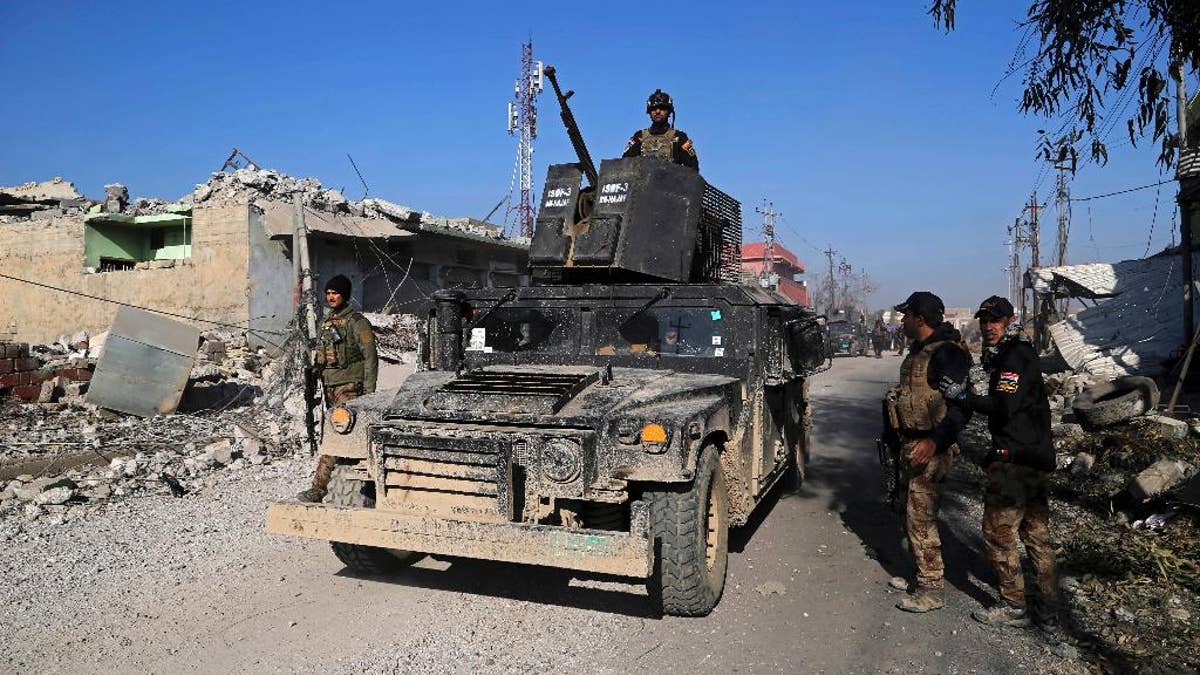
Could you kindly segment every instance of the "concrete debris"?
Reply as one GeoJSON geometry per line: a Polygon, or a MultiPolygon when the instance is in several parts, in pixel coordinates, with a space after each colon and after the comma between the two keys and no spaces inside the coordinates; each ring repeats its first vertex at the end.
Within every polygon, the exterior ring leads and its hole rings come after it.
{"type": "Polygon", "coordinates": [[[1079,452],[1070,465],[1070,471],[1073,476],[1084,476],[1090,473],[1095,465],[1095,457],[1089,453],[1085,452],[1079,452]]]}
{"type": "Polygon", "coordinates": [[[460,231],[484,237],[497,238],[503,236],[503,230],[495,225],[470,218],[448,218],[414,210],[408,207],[378,198],[369,198],[358,201],[348,199],[338,190],[324,188],[318,179],[312,177],[296,178],[274,170],[242,168],[231,172],[215,172],[206,183],[198,185],[190,197],[191,205],[242,203],[263,200],[291,203],[294,194],[299,194],[305,206],[318,212],[392,221],[407,230],[434,229],[441,228],[460,231]]]}
{"type": "Polygon", "coordinates": [[[1151,415],[1141,418],[1141,423],[1146,425],[1152,431],[1166,438],[1183,439],[1189,435],[1190,429],[1188,422],[1163,415],[1151,415]]]}
{"type": "Polygon", "coordinates": [[[81,215],[92,203],[82,196],[71,182],[65,181],[59,176],[49,181],[29,182],[18,186],[8,187],[0,187],[0,222],[10,222],[20,220],[52,218],[67,215],[81,215]]]}
{"type": "Polygon", "coordinates": [[[363,313],[375,330],[379,358],[391,362],[403,362],[404,355],[418,350],[422,324],[420,317],[410,314],[389,314],[363,313]]]}
{"type": "Polygon", "coordinates": [[[1129,487],[1130,496],[1139,501],[1146,501],[1162,494],[1172,489],[1194,473],[1194,467],[1187,462],[1181,460],[1161,459],[1137,475],[1129,487]]]}

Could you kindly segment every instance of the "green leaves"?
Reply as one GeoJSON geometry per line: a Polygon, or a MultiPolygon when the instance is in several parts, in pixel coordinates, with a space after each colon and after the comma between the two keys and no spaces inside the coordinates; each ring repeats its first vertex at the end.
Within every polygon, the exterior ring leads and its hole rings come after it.
{"type": "MultiPolygon", "coordinates": [[[[1173,163],[1177,137],[1171,130],[1171,89],[1163,70],[1174,74],[1181,63],[1194,70],[1200,67],[1200,3],[1193,0],[1032,0],[1020,27],[1027,32],[1011,62],[1024,69],[1023,88],[1018,107],[1022,113],[1042,116],[1060,123],[1057,133],[1040,135],[1037,155],[1049,161],[1075,160],[1083,147],[1092,161],[1103,166],[1107,161],[1109,136],[1123,120],[1131,143],[1148,136],[1161,144],[1158,162],[1168,169],[1173,163]],[[1136,91],[1133,86],[1133,73],[1137,73],[1136,91]]],[[[936,27],[953,31],[957,0],[931,0],[928,11],[936,27]]]]}

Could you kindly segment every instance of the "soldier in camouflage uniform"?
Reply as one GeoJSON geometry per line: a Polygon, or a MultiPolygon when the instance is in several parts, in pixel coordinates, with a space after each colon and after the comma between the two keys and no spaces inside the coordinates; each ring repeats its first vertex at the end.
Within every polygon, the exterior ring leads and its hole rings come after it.
{"type": "Polygon", "coordinates": [[[1034,570],[1041,612],[1038,619],[1053,632],[1057,624],[1057,576],[1054,549],[1049,526],[1048,479],[1056,465],[1051,433],[1049,403],[1036,352],[1020,330],[1010,301],[994,295],[983,302],[977,314],[984,343],[983,364],[987,372],[987,393],[980,394],[946,380],[940,387],[945,395],[964,399],[972,410],[987,414],[993,444],[986,466],[985,506],[982,527],[988,555],[997,576],[1001,603],[990,609],[979,609],[971,615],[984,624],[1022,627],[1030,625],[1018,541],[1023,541],[1034,570]]]}
{"type": "Polygon", "coordinates": [[[650,127],[634,133],[623,152],[623,157],[647,156],[659,157],[698,171],[698,159],[693,143],[686,133],[673,127],[674,111],[673,100],[667,93],[658,89],[648,97],[646,109],[651,121],[650,127]]]}
{"type": "MultiPolygon", "coordinates": [[[[375,391],[377,382],[378,361],[373,330],[366,318],[349,307],[349,301],[352,288],[350,280],[342,274],[330,279],[325,288],[326,299],[329,310],[320,327],[316,363],[320,371],[324,389],[324,398],[327,408],[375,391]]],[[[325,497],[329,481],[336,464],[335,457],[322,455],[319,459],[311,487],[296,495],[300,501],[319,502],[325,497]]]]}
{"type": "Polygon", "coordinates": [[[901,610],[920,613],[936,610],[944,605],[944,572],[937,518],[944,482],[958,453],[957,436],[969,419],[970,413],[955,401],[948,401],[938,388],[938,383],[947,377],[961,381],[968,376],[972,358],[963,345],[959,332],[943,320],[944,306],[940,298],[930,292],[916,292],[895,309],[903,314],[902,328],[913,343],[901,366],[899,386],[890,391],[887,399],[888,413],[902,441],[901,465],[907,484],[905,507],[906,529],[916,568],[916,586],[896,605],[901,610]]]}

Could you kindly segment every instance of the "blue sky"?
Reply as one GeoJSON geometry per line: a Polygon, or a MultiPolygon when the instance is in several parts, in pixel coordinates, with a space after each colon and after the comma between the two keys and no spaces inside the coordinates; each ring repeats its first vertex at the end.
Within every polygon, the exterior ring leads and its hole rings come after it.
{"type": "MultiPolygon", "coordinates": [[[[824,265],[818,250],[830,246],[881,285],[870,305],[893,304],[917,288],[938,291],[950,306],[976,305],[985,296],[1004,291],[1004,235],[1038,178],[1034,132],[1046,123],[1018,114],[1019,78],[996,87],[1019,39],[1015,26],[1023,3],[962,3],[955,33],[935,31],[922,0],[854,3],[696,2],[676,6],[627,3],[247,3],[2,3],[0,65],[9,76],[0,105],[0,185],[64,176],[94,198],[107,182],[124,182],[133,194],[179,197],[215,170],[235,145],[264,165],[296,175],[312,175],[358,199],[363,191],[345,155],[352,153],[375,195],[442,215],[482,217],[509,190],[516,141],[505,132],[505,108],[518,72],[521,42],[532,35],[536,59],[555,64],[594,157],[618,156],[630,132],[645,125],[643,101],[658,86],[675,96],[678,126],[694,137],[704,177],[743,201],[748,241],[758,233],[753,208],[766,197],[784,214],[779,237],[818,274],[824,265]]],[[[1129,259],[1170,244],[1174,187],[1075,205],[1069,261],[1129,259]]],[[[1077,197],[1160,181],[1153,148],[1132,149],[1117,131],[1107,168],[1086,167],[1071,186],[1077,197]]],[[[540,185],[547,164],[574,159],[550,93],[540,97],[540,133],[535,145],[535,184],[540,185]]],[[[1052,247],[1053,211],[1043,229],[1044,252],[1052,247]]],[[[1039,194],[1052,197],[1053,179],[1047,177],[1039,194]]]]}

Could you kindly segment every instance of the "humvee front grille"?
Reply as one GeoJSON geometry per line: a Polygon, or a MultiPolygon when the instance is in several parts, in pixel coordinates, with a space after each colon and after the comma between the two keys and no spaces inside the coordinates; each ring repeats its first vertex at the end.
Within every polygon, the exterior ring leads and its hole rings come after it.
{"type": "Polygon", "coordinates": [[[427,403],[431,408],[455,410],[483,410],[553,414],[575,395],[600,377],[598,369],[581,372],[510,371],[485,369],[466,373],[445,384],[428,399],[427,403]]]}
{"type": "Polygon", "coordinates": [[[511,498],[509,488],[511,477],[507,456],[510,440],[492,433],[458,428],[424,429],[409,434],[402,430],[384,428],[377,431],[376,448],[379,464],[379,483],[385,503],[392,507],[446,517],[493,521],[509,521],[511,498]]]}

